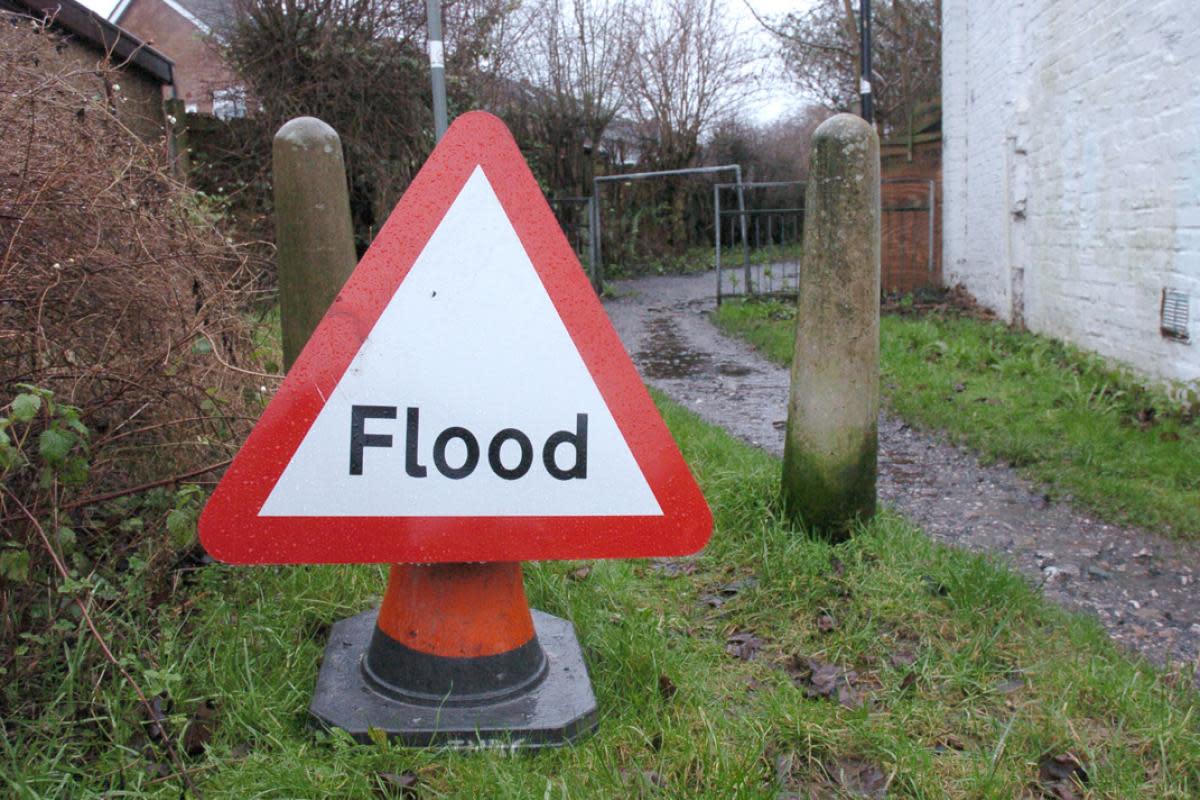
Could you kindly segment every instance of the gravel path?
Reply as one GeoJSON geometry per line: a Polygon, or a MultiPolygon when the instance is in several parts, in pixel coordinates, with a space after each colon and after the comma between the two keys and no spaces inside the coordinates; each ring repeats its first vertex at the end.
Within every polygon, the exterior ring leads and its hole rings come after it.
{"type": "MultiPolygon", "coordinates": [[[[1004,465],[983,466],[970,451],[946,443],[940,436],[914,430],[886,412],[880,418],[879,494],[883,502],[912,520],[936,540],[975,551],[994,552],[1041,586],[1047,598],[1095,614],[1116,640],[1160,663],[1196,661],[1200,650],[1200,595],[1195,584],[1200,564],[1200,545],[1176,542],[1148,531],[1103,523],[1065,502],[1050,502],[1038,488],[1004,465]]],[[[646,381],[705,418],[751,444],[782,455],[788,372],[769,362],[747,344],[722,335],[709,320],[715,276],[709,275],[656,277],[611,284],[616,298],[605,303],[612,321],[646,381]]]]}

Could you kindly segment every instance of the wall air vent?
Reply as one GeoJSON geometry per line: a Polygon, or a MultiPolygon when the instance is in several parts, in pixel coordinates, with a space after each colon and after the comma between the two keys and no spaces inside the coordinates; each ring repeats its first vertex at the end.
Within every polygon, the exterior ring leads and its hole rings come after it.
{"type": "Polygon", "coordinates": [[[1163,337],[1182,342],[1190,342],[1189,329],[1189,296],[1184,291],[1164,287],[1162,295],[1160,329],[1163,337]]]}

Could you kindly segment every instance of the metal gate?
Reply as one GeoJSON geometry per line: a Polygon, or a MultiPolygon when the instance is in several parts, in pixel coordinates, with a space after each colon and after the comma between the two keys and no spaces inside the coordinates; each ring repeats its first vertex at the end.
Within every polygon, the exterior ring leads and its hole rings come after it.
{"type": "Polygon", "coordinates": [[[804,183],[799,181],[716,184],[714,188],[715,263],[717,282],[716,294],[719,305],[725,297],[744,295],[767,295],[795,293],[798,284],[804,213],[804,183]],[[721,192],[733,190],[745,197],[745,209],[725,208],[721,192]],[[734,259],[723,260],[725,250],[740,249],[734,259]]]}
{"type": "MultiPolygon", "coordinates": [[[[714,185],[714,207],[716,294],[718,304],[728,297],[790,295],[797,291],[803,238],[805,182],[798,181],[777,182],[727,183],[714,185]],[[744,211],[729,205],[729,190],[740,190],[746,199],[744,211]]],[[[932,180],[902,178],[881,180],[881,286],[883,293],[906,292],[941,282],[937,269],[935,184],[932,180]]]]}

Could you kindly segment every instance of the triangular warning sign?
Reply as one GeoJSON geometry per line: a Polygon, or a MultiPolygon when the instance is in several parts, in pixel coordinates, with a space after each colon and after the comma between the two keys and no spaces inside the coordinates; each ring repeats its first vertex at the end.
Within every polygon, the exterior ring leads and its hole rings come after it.
{"type": "Polygon", "coordinates": [[[214,493],[199,523],[202,542],[213,556],[233,563],[303,563],[509,561],[686,554],[702,548],[711,532],[711,513],[511,136],[498,118],[478,111],[459,117],[425,164],[326,314],[214,493]]]}

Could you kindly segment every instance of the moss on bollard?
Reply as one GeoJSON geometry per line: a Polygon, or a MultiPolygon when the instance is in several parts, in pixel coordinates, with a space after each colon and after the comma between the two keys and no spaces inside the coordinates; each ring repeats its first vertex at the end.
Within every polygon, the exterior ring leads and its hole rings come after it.
{"type": "Polygon", "coordinates": [[[331,126],[314,117],[298,117],[282,126],[273,140],[273,168],[278,279],[285,369],[289,369],[357,263],[349,206],[347,184],[340,138],[331,126]]]}
{"type": "Polygon", "coordinates": [[[792,369],[782,484],[783,501],[788,516],[814,532],[835,540],[847,537],[855,520],[871,518],[876,509],[877,423],[879,400],[880,193],[878,139],[872,127],[857,116],[842,113],[824,122],[814,134],[809,179],[806,194],[806,213],[797,315],[796,347],[792,369]]]}

